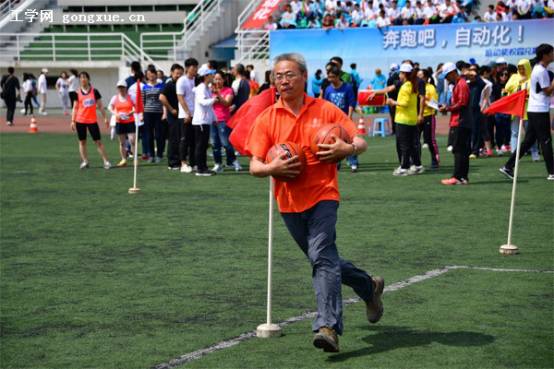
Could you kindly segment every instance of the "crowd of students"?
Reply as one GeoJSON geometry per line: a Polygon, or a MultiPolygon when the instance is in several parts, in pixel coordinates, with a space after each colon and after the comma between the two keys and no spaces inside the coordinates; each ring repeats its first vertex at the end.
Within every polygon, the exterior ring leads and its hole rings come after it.
{"type": "MultiPolygon", "coordinates": [[[[533,69],[530,60],[521,59],[516,67],[501,57],[491,64],[479,66],[475,61],[439,64],[435,71],[431,67],[423,68],[416,62],[405,60],[400,64],[391,64],[388,79],[378,68],[370,82],[371,98],[379,94],[387,94],[386,104],[389,109],[399,165],[392,174],[396,176],[418,175],[426,170],[422,162],[422,149],[429,149],[431,171],[440,167],[440,153],[435,137],[436,115],[450,113],[450,128],[447,151],[455,153],[455,170],[452,177],[445,180],[443,184],[467,184],[469,180],[469,159],[510,154],[511,158],[501,172],[508,176],[512,175],[519,119],[505,114],[484,115],[483,111],[492,103],[508,95],[526,88],[531,102],[524,118],[528,147],[524,146],[523,154],[529,152],[534,161],[540,160],[539,147],[544,158],[550,180],[554,179],[554,173],[550,135],[549,111],[554,79],[547,69],[553,54],[551,45],[543,44],[538,47],[533,69]],[[541,80],[536,76],[541,67],[541,80]]],[[[263,86],[258,85],[252,66],[235,65],[230,72],[217,70],[214,61],[201,65],[191,57],[183,65],[173,64],[169,78],[150,64],[144,72],[138,62],[132,63],[130,76],[113,86],[117,93],[110,99],[107,107],[112,116],[111,123],[105,113],[100,92],[92,87],[88,73],[71,70],[73,80],[69,79],[66,86],[60,86],[64,80],[61,76],[55,87],[66,90],[72,107],[72,127],[78,134],[82,169],[89,167],[86,145],[87,131],[95,142],[106,168],[111,167],[100,139],[96,110],[100,109],[105,124],[112,129],[112,138],[118,136],[120,157],[117,166],[126,167],[136,140],[140,138],[142,145],[142,160],[152,163],[161,163],[167,150],[168,169],[204,176],[211,176],[228,168],[237,171],[242,170],[229,139],[231,131],[227,124],[232,115],[252,96],[271,85],[271,74],[266,72],[263,86]],[[137,116],[137,81],[144,107],[143,113],[137,116]],[[206,160],[211,139],[214,166],[210,169],[206,160]],[[134,136],[139,122],[139,137],[134,136]],[[79,86],[70,88],[74,80],[79,86]]],[[[349,72],[344,71],[343,59],[337,56],[330,59],[325,68],[325,77],[321,70],[317,70],[311,84],[313,94],[334,104],[351,119],[357,108],[358,89],[362,81],[353,63],[349,72]]],[[[352,172],[358,171],[358,158],[354,155],[346,158],[352,172]]],[[[25,111],[32,108],[31,93],[26,95],[25,111]]],[[[13,84],[13,78],[4,76],[3,85],[13,84]]],[[[26,78],[23,89],[33,84],[26,78]]]]}
{"type": "MultiPolygon", "coordinates": [[[[447,150],[453,152],[455,157],[455,170],[452,177],[444,180],[443,184],[467,184],[469,180],[469,160],[481,157],[512,155],[501,172],[512,178],[520,118],[500,113],[489,115],[482,114],[492,103],[506,96],[522,90],[527,90],[529,103],[526,107],[523,125],[526,129],[525,142],[522,147],[522,155],[530,153],[534,162],[540,160],[539,147],[544,158],[549,180],[554,180],[554,161],[552,157],[551,128],[549,115],[552,93],[554,89],[554,74],[546,69],[553,60],[553,47],[547,43],[538,47],[533,69],[528,59],[521,59],[517,66],[507,64],[506,60],[500,58],[492,65],[479,66],[475,61],[439,64],[435,72],[431,67],[422,69],[410,60],[403,61],[401,65],[391,65],[387,86],[381,89],[375,88],[372,95],[387,93],[393,131],[397,139],[397,151],[400,165],[393,173],[396,177],[418,174],[425,170],[421,162],[421,133],[431,155],[431,169],[438,169],[440,162],[439,150],[435,139],[435,114],[450,112],[450,128],[447,150]]],[[[382,87],[382,77],[378,84],[382,87]]],[[[375,73],[380,76],[380,70],[375,73]]]]}
{"type": "Polygon", "coordinates": [[[281,13],[275,17],[271,17],[265,28],[270,30],[281,29],[306,28],[321,28],[382,27],[398,25],[447,23],[479,22],[483,21],[487,22],[508,21],[519,19],[541,18],[554,16],[554,0],[515,0],[499,1],[496,5],[490,5],[488,9],[483,15],[475,14],[475,2],[470,0],[347,0],[291,0],[283,6],[281,13]]]}
{"type": "Polygon", "coordinates": [[[131,74],[127,79],[118,81],[114,89],[118,92],[109,99],[107,110],[112,114],[111,122],[106,115],[100,92],[91,85],[90,77],[86,71],[77,73],[79,85],[73,105],[71,127],[78,135],[81,160],[80,169],[89,168],[89,161],[86,147],[87,133],[91,136],[104,162],[104,168],[109,169],[112,165],[107,158],[97,122],[97,109],[101,112],[104,123],[118,139],[120,159],[115,166],[124,167],[133,156],[132,152],[136,140],[140,139],[142,148],[141,160],[151,163],[160,163],[164,158],[167,144],[168,169],[203,176],[211,176],[228,168],[237,171],[242,170],[229,139],[230,129],[226,126],[229,119],[251,96],[251,89],[263,89],[251,78],[256,76],[252,66],[237,65],[229,72],[217,70],[214,61],[200,66],[197,60],[190,58],[185,61],[184,65],[172,64],[170,76],[166,78],[163,73],[150,64],[144,72],[138,62],[131,63],[131,74]],[[213,168],[208,168],[207,153],[211,137],[213,154],[215,164],[213,168]],[[138,105],[139,92],[143,110],[139,112],[138,105]],[[223,149],[225,149],[226,163],[223,163],[223,149]]]}

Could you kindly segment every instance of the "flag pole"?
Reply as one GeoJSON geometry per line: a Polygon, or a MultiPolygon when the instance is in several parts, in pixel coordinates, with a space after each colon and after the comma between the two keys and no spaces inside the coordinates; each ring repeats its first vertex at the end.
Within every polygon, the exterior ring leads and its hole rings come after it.
{"type": "Polygon", "coordinates": [[[268,229],[268,262],[267,293],[267,306],[266,323],[262,324],[257,327],[257,337],[264,338],[279,336],[282,334],[281,327],[271,322],[272,320],[271,312],[272,308],[272,258],[273,236],[273,222],[274,194],[273,196],[274,188],[274,181],[272,177],[269,177],[269,206],[268,229]]]}
{"type": "Polygon", "coordinates": [[[135,114],[135,144],[133,149],[134,161],[134,170],[133,187],[129,188],[128,193],[131,194],[136,194],[140,192],[140,188],[137,187],[137,182],[138,160],[138,153],[137,155],[138,150],[139,118],[140,118],[139,114],[135,114]]]}
{"type": "Polygon", "coordinates": [[[500,246],[499,252],[504,255],[513,255],[519,253],[518,247],[512,244],[512,233],[513,219],[515,203],[515,199],[517,183],[519,163],[521,144],[521,138],[523,127],[523,113],[521,117],[520,117],[516,151],[516,155],[515,168],[514,172],[512,190],[509,220],[508,235],[507,244],[500,246]]]}

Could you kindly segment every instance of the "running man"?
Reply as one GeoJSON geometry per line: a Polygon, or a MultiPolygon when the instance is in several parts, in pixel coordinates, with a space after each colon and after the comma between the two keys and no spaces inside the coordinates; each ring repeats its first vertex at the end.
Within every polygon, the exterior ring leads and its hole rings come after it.
{"type": "Polygon", "coordinates": [[[327,352],[339,352],[338,336],[343,333],[341,283],[349,285],[366,304],[367,319],[372,323],[379,321],[383,313],[381,298],[385,281],[379,277],[372,278],[364,271],[355,267],[352,263],[340,258],[335,241],[336,237],[335,229],[339,199],[336,162],[350,155],[359,155],[367,149],[367,144],[363,138],[356,136],[356,126],[341,110],[329,102],[307,96],[303,91],[308,78],[305,59],[300,54],[282,54],[275,59],[274,68],[275,85],[280,95],[278,102],[265,110],[255,121],[246,144],[252,156],[250,163],[250,173],[257,177],[277,176],[298,177],[290,182],[275,181],[275,194],[281,215],[291,235],[312,264],[312,277],[317,299],[317,315],[312,327],[315,334],[313,345],[327,352]],[[353,139],[353,143],[349,144],[339,138],[332,145],[321,145],[317,156],[310,151],[311,138],[317,131],[322,123],[333,122],[342,125],[353,139]],[[279,157],[269,163],[265,163],[266,154],[273,145],[291,140],[300,145],[307,158],[307,165],[301,174],[297,155],[290,159],[279,157]]]}
{"type": "Polygon", "coordinates": [[[79,74],[80,83],[80,87],[77,91],[77,99],[73,107],[71,126],[72,131],[77,131],[79,142],[79,149],[81,160],[80,169],[88,168],[89,165],[86,142],[87,138],[87,129],[90,134],[103,160],[104,169],[110,169],[111,165],[106,154],[104,146],[101,141],[101,136],[99,127],[97,121],[97,109],[99,109],[102,115],[104,123],[108,129],[109,123],[102,101],[100,93],[90,83],[90,77],[88,73],[84,71],[79,74]]]}

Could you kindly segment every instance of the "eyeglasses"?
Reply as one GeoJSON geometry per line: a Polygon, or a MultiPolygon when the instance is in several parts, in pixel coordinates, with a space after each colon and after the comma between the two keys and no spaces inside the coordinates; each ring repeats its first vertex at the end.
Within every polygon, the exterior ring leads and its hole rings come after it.
{"type": "Polygon", "coordinates": [[[288,81],[290,81],[294,79],[299,76],[295,73],[291,72],[286,72],[288,73],[280,74],[281,73],[275,74],[275,81],[280,82],[284,80],[285,79],[288,81]]]}

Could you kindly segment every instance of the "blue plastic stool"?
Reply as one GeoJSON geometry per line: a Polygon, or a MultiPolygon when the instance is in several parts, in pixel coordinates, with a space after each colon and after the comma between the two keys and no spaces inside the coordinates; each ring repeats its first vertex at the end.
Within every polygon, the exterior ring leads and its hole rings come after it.
{"type": "Polygon", "coordinates": [[[382,118],[374,118],[372,128],[372,137],[378,136],[379,135],[385,138],[387,134],[387,130],[388,118],[382,118]]]}

